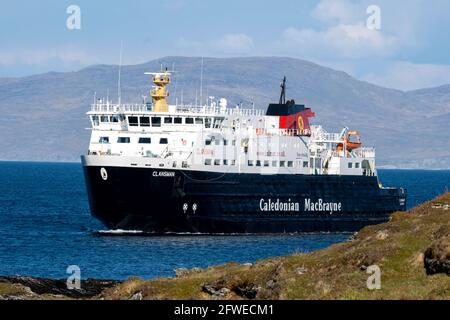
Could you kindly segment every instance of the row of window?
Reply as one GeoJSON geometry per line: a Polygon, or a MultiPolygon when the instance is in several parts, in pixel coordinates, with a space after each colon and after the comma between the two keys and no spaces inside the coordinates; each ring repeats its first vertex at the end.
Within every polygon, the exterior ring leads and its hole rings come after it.
{"type": "MultiPolygon", "coordinates": [[[[127,144],[131,142],[131,141],[130,137],[118,137],[117,139],[117,143],[123,144],[127,144]]],[[[139,144],[151,144],[151,138],[147,137],[140,137],[138,141],[139,144]]],[[[99,142],[99,143],[104,144],[108,144],[111,142],[110,141],[109,137],[100,137],[99,142]]],[[[160,138],[159,140],[159,144],[168,144],[168,138],[160,138]]]]}
{"type": "MultiPolygon", "coordinates": [[[[195,125],[204,125],[205,128],[220,128],[221,123],[223,122],[224,118],[181,117],[160,117],[138,116],[127,116],[129,126],[134,127],[161,127],[162,124],[173,125],[195,125]]],[[[113,116],[105,115],[93,115],[91,119],[94,126],[98,126],[100,123],[117,123],[125,120],[125,115],[111,115],[113,116]]]]}
{"type": "MultiPolygon", "coordinates": [[[[228,140],[224,139],[215,139],[214,137],[211,139],[206,139],[205,141],[205,145],[212,145],[214,143],[216,145],[220,145],[221,142],[223,142],[223,145],[226,146],[228,145],[228,140]]],[[[232,140],[232,145],[235,146],[236,144],[236,140],[232,140]]]]}
{"type": "MultiPolygon", "coordinates": [[[[292,167],[294,166],[294,162],[292,161],[271,161],[272,167],[292,167]]],[[[263,161],[259,160],[254,161],[252,160],[248,160],[248,166],[255,166],[259,167],[263,166],[265,167],[269,167],[270,162],[267,160],[263,161]]]]}
{"type": "MultiPolygon", "coordinates": [[[[286,167],[290,168],[294,167],[295,163],[294,161],[283,161],[255,160],[257,161],[252,160],[248,160],[247,166],[253,167],[251,166],[262,167],[286,167]]],[[[229,165],[229,161],[225,159],[224,160],[214,159],[216,160],[209,159],[205,159],[205,165],[229,165]]],[[[298,163],[304,168],[308,168],[310,162],[306,161],[301,162],[298,163]]],[[[360,168],[360,163],[356,162],[358,163],[354,163],[354,168],[360,168]]],[[[353,162],[348,162],[348,168],[353,168],[353,162]]],[[[231,165],[236,165],[235,160],[231,160],[231,165]]]]}
{"type": "MultiPolygon", "coordinates": [[[[258,160],[254,161],[249,159],[247,165],[251,167],[251,166],[262,167],[270,167],[270,165],[273,167],[286,167],[290,168],[294,167],[294,161],[275,161],[263,160],[265,161],[258,160]]],[[[231,162],[230,162],[226,159],[221,160],[219,159],[211,160],[213,159],[205,159],[204,165],[209,165],[232,165],[232,166],[236,165],[236,160],[231,160],[231,162]]],[[[303,163],[303,167],[306,168],[308,167],[308,161],[304,161],[303,163]]]]}
{"type": "Polygon", "coordinates": [[[120,121],[126,120],[124,119],[126,118],[122,115],[115,115],[111,116],[105,115],[99,116],[95,115],[91,118],[94,125],[98,127],[99,123],[117,123],[120,121]]]}
{"type": "Polygon", "coordinates": [[[236,164],[236,160],[232,159],[230,163],[227,159],[222,160],[216,159],[213,161],[211,160],[213,159],[205,159],[205,165],[212,165],[213,162],[214,164],[215,165],[229,165],[229,163],[233,166],[237,165],[236,164]]]}
{"type": "Polygon", "coordinates": [[[197,118],[189,117],[163,117],[133,116],[128,116],[128,122],[129,126],[135,127],[139,126],[144,127],[161,127],[162,123],[169,125],[183,125],[204,125],[205,128],[219,128],[224,118],[207,118],[195,117],[197,118]]]}

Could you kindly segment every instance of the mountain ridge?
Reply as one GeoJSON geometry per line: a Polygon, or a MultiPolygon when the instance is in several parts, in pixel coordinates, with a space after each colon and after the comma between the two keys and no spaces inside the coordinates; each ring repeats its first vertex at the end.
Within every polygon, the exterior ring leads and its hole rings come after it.
{"type": "MultiPolygon", "coordinates": [[[[240,57],[234,58],[204,58],[204,96],[226,97],[232,106],[241,102],[248,106],[253,99],[257,108],[265,109],[269,102],[278,101],[280,80],[285,74],[288,80],[287,96],[312,108],[316,113],[315,123],[324,125],[327,130],[340,130],[344,125],[360,130],[367,145],[377,146],[379,164],[410,168],[450,168],[450,137],[444,120],[450,116],[450,85],[411,91],[403,91],[386,88],[353,78],[347,73],[301,59],[276,57],[240,57]]],[[[0,78],[0,110],[4,116],[0,120],[0,125],[4,130],[0,145],[0,158],[7,160],[26,160],[75,161],[87,149],[89,138],[87,112],[96,92],[97,97],[106,97],[109,88],[109,97],[117,97],[118,65],[99,64],[70,72],[52,72],[18,78],[0,78]]],[[[183,93],[185,102],[193,102],[200,86],[201,58],[172,56],[152,60],[142,64],[122,66],[122,101],[133,103],[140,102],[143,95],[148,95],[152,82],[143,72],[159,70],[161,65],[171,68],[174,62],[177,72],[169,89],[172,102],[183,93]]]]}

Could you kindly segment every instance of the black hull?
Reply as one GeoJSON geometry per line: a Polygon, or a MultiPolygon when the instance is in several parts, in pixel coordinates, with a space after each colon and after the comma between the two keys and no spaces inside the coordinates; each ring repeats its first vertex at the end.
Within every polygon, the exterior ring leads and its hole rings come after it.
{"type": "Polygon", "coordinates": [[[406,195],[403,189],[380,189],[376,177],[354,176],[288,175],[273,175],[220,173],[158,169],[148,168],[83,166],[92,214],[110,229],[137,230],[154,233],[223,233],[227,234],[244,233],[344,232],[356,231],[367,225],[385,222],[394,211],[405,211],[406,195]]]}

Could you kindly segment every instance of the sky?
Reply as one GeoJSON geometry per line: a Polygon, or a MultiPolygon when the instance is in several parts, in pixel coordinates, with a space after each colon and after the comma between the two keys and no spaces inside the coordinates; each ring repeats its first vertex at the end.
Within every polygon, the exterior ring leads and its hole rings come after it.
{"type": "Polygon", "coordinates": [[[450,83],[450,0],[301,0],[229,0],[225,1],[207,0],[117,0],[113,1],[95,0],[18,0],[12,1],[0,0],[0,77],[17,77],[53,71],[74,71],[93,64],[119,64],[121,42],[123,41],[123,64],[136,64],[166,56],[234,57],[239,56],[283,56],[303,59],[346,72],[359,79],[392,88],[407,90],[438,86],[450,83]],[[74,4],[81,10],[79,16],[73,16],[74,11],[67,9],[74,4]],[[374,11],[369,10],[374,4],[379,10],[379,15],[373,15],[374,11]]]}

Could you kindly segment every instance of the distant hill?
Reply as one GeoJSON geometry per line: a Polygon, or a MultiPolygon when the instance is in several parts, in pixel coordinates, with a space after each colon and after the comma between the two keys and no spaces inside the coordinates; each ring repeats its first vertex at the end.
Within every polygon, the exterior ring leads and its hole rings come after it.
{"type": "MultiPolygon", "coordinates": [[[[316,112],[315,122],[331,130],[339,130],[344,126],[360,130],[366,145],[374,145],[377,149],[379,165],[414,168],[450,168],[450,131],[448,127],[450,120],[450,85],[407,92],[385,88],[357,80],[345,73],[299,59],[270,57],[252,57],[248,58],[204,58],[204,96],[227,97],[230,106],[242,102],[249,105],[252,98],[258,108],[265,109],[269,102],[277,101],[279,96],[279,83],[283,75],[287,76],[287,95],[298,102],[305,103],[316,112]]],[[[60,73],[53,72],[20,78],[0,78],[0,126],[2,135],[0,141],[0,159],[19,160],[77,161],[80,155],[87,151],[89,137],[87,112],[96,92],[98,97],[106,97],[108,90],[110,97],[116,100],[118,66],[95,65],[76,72],[60,73]]],[[[143,95],[147,95],[152,85],[149,77],[143,72],[159,70],[161,65],[171,67],[174,63],[177,72],[170,89],[172,101],[183,92],[184,102],[195,101],[195,90],[199,91],[201,58],[166,57],[143,64],[122,67],[122,101],[140,102],[143,95]]]]}

